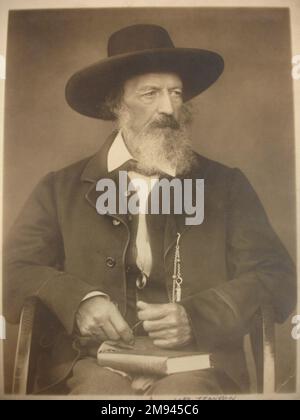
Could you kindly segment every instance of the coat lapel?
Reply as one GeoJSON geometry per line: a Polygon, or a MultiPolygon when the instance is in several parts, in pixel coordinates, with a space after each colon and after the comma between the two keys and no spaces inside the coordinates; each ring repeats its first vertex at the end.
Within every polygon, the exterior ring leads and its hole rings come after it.
{"type": "MultiPolygon", "coordinates": [[[[117,209],[118,207],[118,199],[119,195],[118,186],[118,171],[108,172],[107,165],[107,158],[109,150],[117,134],[117,131],[114,131],[108,138],[103,146],[88,162],[82,173],[80,181],[90,183],[91,185],[87,192],[85,196],[86,199],[90,205],[96,208],[96,204],[99,194],[96,189],[96,185],[99,180],[105,178],[110,179],[114,181],[117,188],[117,209]]],[[[124,224],[128,226],[127,216],[118,214],[108,214],[106,215],[119,220],[124,224]]]]}

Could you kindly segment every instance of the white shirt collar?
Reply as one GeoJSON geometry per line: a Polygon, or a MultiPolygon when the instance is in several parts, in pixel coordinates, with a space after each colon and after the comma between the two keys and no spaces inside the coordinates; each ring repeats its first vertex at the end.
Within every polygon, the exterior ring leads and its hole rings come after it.
{"type": "MultiPolygon", "coordinates": [[[[125,144],[121,131],[119,131],[112,144],[109,150],[107,158],[107,164],[108,172],[111,172],[117,169],[130,160],[134,159],[125,144]]],[[[174,169],[168,167],[164,168],[164,172],[173,177],[175,177],[176,173],[174,169]]]]}
{"type": "Polygon", "coordinates": [[[132,159],[134,159],[133,157],[127,148],[120,130],[112,143],[112,144],[109,150],[107,158],[107,164],[108,172],[111,172],[115,170],[120,167],[127,162],[132,159]]]}

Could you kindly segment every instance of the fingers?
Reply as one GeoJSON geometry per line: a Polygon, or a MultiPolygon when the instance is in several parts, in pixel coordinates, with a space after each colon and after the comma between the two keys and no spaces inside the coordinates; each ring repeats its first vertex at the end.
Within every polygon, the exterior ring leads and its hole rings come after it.
{"type": "Polygon", "coordinates": [[[148,303],[142,301],[138,301],[137,304],[138,311],[139,310],[143,310],[147,308],[149,304],[146,304],[148,303]]]}
{"type": "Polygon", "coordinates": [[[115,304],[108,300],[101,298],[101,304],[99,304],[99,297],[95,297],[82,302],[76,316],[77,325],[82,336],[89,336],[93,335],[102,338],[102,340],[108,340],[118,341],[121,339],[130,345],[134,340],[133,333],[115,305],[115,304]]]}
{"type": "Polygon", "coordinates": [[[137,304],[138,310],[138,318],[143,321],[145,321],[158,320],[163,318],[169,314],[172,309],[173,304],[147,304],[143,302],[139,301],[137,304]]]}
{"type": "Polygon", "coordinates": [[[108,321],[108,322],[105,323],[102,328],[108,339],[114,341],[118,341],[120,340],[120,336],[112,324],[112,323],[108,321]]]}
{"type": "Polygon", "coordinates": [[[171,341],[171,344],[182,345],[192,341],[192,335],[191,331],[187,328],[169,328],[171,329],[167,329],[159,331],[149,332],[149,337],[153,339],[154,340],[162,340],[171,341]]]}
{"type": "Polygon", "coordinates": [[[165,330],[174,326],[176,325],[172,323],[170,319],[164,318],[165,319],[154,321],[144,321],[143,323],[143,327],[146,332],[151,332],[165,330]]]}
{"type": "Polygon", "coordinates": [[[113,341],[119,341],[121,337],[117,331],[112,323],[108,320],[102,325],[96,324],[98,323],[94,321],[92,324],[90,324],[88,328],[81,328],[81,335],[86,337],[90,336],[91,337],[95,337],[97,340],[102,341],[110,340],[113,341]]]}
{"type": "Polygon", "coordinates": [[[143,327],[155,344],[159,347],[167,349],[179,348],[191,342],[192,340],[192,329],[184,308],[177,304],[150,304],[140,301],[136,304],[139,310],[138,315],[139,319],[143,321],[143,327]]]}
{"type": "Polygon", "coordinates": [[[84,337],[90,337],[91,335],[90,328],[88,322],[86,322],[86,319],[79,314],[77,314],[77,319],[76,317],[77,322],[77,326],[81,336],[84,337]]]}
{"type": "Polygon", "coordinates": [[[89,328],[85,327],[82,326],[78,324],[78,328],[81,336],[84,337],[89,337],[91,334],[89,330],[89,328]]]}
{"type": "Polygon", "coordinates": [[[166,338],[158,338],[154,339],[153,344],[161,348],[168,349],[179,349],[191,343],[192,341],[192,336],[189,334],[186,335],[178,337],[174,336],[169,338],[165,337],[166,338]]]}
{"type": "Polygon", "coordinates": [[[97,340],[98,341],[102,342],[108,340],[108,336],[107,335],[101,327],[93,327],[95,328],[91,328],[89,334],[90,336],[94,336],[97,340]]]}
{"type": "Polygon", "coordinates": [[[111,313],[110,319],[111,323],[121,339],[125,342],[130,344],[134,341],[134,337],[133,332],[120,313],[116,307],[116,310],[111,313]]]}
{"type": "Polygon", "coordinates": [[[177,339],[173,338],[175,339],[167,339],[169,340],[163,339],[158,339],[153,341],[153,344],[161,348],[168,349],[172,349],[178,347],[178,343],[177,339]]]}
{"type": "Polygon", "coordinates": [[[175,328],[173,329],[166,329],[158,331],[153,331],[149,332],[149,337],[153,338],[154,339],[164,339],[169,340],[167,339],[177,338],[179,334],[177,329],[175,328]]]}

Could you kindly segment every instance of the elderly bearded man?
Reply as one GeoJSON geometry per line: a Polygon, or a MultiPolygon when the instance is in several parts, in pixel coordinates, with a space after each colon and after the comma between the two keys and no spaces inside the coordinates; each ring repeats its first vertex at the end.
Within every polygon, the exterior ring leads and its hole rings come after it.
{"type": "Polygon", "coordinates": [[[67,82],[66,95],[69,105],[83,115],[106,120],[116,120],[119,129],[111,135],[98,154],[45,177],[31,195],[10,235],[6,248],[5,290],[6,294],[6,315],[9,320],[18,322],[24,299],[29,296],[37,296],[60,320],[62,328],[55,336],[37,374],[36,392],[65,392],[73,394],[132,395],[137,381],[127,373],[99,367],[86,351],[91,343],[98,345],[106,339],[133,342],[133,326],[142,321],[136,334],[148,335],[158,348],[177,349],[191,344],[198,350],[214,354],[215,366],[207,370],[176,374],[151,381],[143,390],[149,395],[247,392],[249,385],[242,339],[249,331],[253,317],[263,303],[272,303],[278,323],[285,321],[295,305],[296,287],[294,267],[285,249],[272,229],[256,193],[240,170],[232,169],[192,152],[188,128],[192,117],[187,102],[213,84],[223,72],[223,59],[214,52],[195,49],[175,48],[168,34],[163,28],[153,25],[137,25],[122,29],[111,36],[108,45],[108,58],[78,72],[67,82]],[[185,214],[133,215],[98,215],[95,206],[98,195],[95,184],[102,178],[116,179],[120,170],[127,171],[130,179],[140,178],[148,180],[152,177],[205,179],[205,220],[201,225],[185,226],[185,214]],[[180,299],[172,302],[173,272],[176,245],[180,248],[182,282],[180,299]]]}

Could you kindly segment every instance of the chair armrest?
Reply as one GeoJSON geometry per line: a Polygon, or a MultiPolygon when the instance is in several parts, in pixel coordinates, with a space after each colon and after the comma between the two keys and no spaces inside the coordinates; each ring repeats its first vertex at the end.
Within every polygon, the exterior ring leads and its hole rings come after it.
{"type": "Polygon", "coordinates": [[[28,390],[29,374],[32,363],[32,354],[31,352],[34,334],[34,325],[38,306],[38,302],[36,298],[30,298],[25,301],[21,315],[18,336],[15,360],[12,391],[14,394],[25,395],[28,390]]]}
{"type": "Polygon", "coordinates": [[[45,344],[45,337],[47,337],[54,328],[58,328],[58,322],[56,318],[43,304],[37,297],[29,297],[24,304],[20,320],[15,360],[13,380],[12,393],[20,395],[30,394],[34,391],[38,361],[41,350],[45,344]]]}
{"type": "Polygon", "coordinates": [[[255,316],[250,334],[251,344],[256,369],[257,389],[257,393],[274,393],[276,390],[276,381],[275,358],[276,354],[275,351],[275,324],[273,307],[269,304],[264,304],[255,316]]]}
{"type": "Polygon", "coordinates": [[[263,330],[263,357],[264,361],[263,372],[263,389],[264,393],[272,393],[276,392],[276,357],[275,334],[275,324],[274,311],[272,305],[266,305],[262,307],[263,330]]]}

